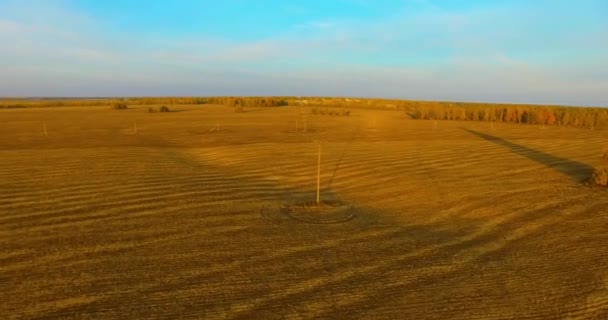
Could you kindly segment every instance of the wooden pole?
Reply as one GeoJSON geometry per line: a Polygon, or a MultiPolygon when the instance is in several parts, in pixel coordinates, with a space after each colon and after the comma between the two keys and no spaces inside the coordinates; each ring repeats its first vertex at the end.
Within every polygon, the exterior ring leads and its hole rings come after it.
{"type": "Polygon", "coordinates": [[[321,169],[320,171],[321,159],[321,143],[319,140],[318,145],[318,152],[317,175],[317,181],[316,200],[316,204],[319,205],[320,203],[320,177],[321,169]]]}

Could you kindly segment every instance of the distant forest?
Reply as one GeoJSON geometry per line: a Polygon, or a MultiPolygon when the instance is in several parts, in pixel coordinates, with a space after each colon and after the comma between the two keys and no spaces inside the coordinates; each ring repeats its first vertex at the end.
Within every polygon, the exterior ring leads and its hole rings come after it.
{"type": "Polygon", "coordinates": [[[80,99],[10,99],[0,100],[0,108],[54,107],[67,106],[101,106],[121,102],[130,105],[192,105],[215,104],[224,105],[232,107],[275,107],[290,106],[313,107],[365,108],[401,110],[411,119],[428,120],[447,120],[501,122],[523,124],[573,126],[593,128],[608,128],[608,108],[518,104],[479,103],[401,100],[355,98],[297,97],[155,97],[153,98],[102,98],[80,99]]]}

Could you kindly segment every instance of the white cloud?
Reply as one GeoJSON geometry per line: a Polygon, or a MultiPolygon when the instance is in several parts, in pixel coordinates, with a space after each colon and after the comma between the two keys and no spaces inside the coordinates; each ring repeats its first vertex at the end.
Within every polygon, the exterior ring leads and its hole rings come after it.
{"type": "Polygon", "coordinates": [[[0,95],[81,95],[135,95],[258,94],[372,96],[453,100],[492,100],[520,102],[608,104],[608,65],[601,57],[608,52],[608,46],[604,40],[608,29],[600,29],[577,38],[571,35],[561,42],[554,39],[546,45],[537,43],[536,36],[517,32],[518,37],[505,33],[513,18],[506,9],[489,8],[459,12],[444,11],[427,3],[424,10],[396,12],[391,18],[375,21],[322,20],[309,22],[275,37],[244,42],[238,42],[198,35],[181,38],[154,37],[127,33],[117,34],[108,32],[103,22],[72,10],[62,2],[14,3],[0,8],[0,42],[12,44],[0,47],[0,95]],[[577,55],[592,47],[592,52],[582,54],[598,58],[567,62],[557,54],[573,44],[577,44],[577,55]],[[508,52],[511,48],[531,49],[537,56],[550,55],[547,59],[528,59],[525,54],[508,52]],[[27,10],[40,10],[39,5],[50,14],[26,15],[27,10]]]}

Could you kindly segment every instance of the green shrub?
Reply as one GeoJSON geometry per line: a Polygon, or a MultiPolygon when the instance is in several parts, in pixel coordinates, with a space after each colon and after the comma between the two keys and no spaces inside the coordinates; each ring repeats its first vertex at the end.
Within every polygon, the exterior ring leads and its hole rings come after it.
{"type": "Polygon", "coordinates": [[[116,110],[121,110],[128,109],[128,105],[125,103],[119,102],[112,104],[112,108],[116,110]]]}
{"type": "Polygon", "coordinates": [[[159,108],[159,112],[170,112],[170,109],[166,106],[162,105],[164,106],[162,106],[159,108]]]}

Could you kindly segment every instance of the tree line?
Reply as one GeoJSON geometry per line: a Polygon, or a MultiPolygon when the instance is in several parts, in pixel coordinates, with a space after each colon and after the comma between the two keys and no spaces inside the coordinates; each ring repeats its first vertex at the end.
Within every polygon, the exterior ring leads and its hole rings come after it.
{"type": "Polygon", "coordinates": [[[489,121],[523,124],[550,125],[575,126],[595,128],[598,127],[608,127],[608,110],[604,108],[594,108],[526,105],[484,104],[449,103],[440,103],[438,104],[420,104],[409,107],[406,112],[413,119],[477,121],[489,121]]]}
{"type": "Polygon", "coordinates": [[[427,120],[447,120],[501,122],[523,124],[575,126],[592,128],[601,127],[608,127],[608,109],[602,108],[515,104],[478,103],[379,99],[355,98],[315,97],[251,97],[224,96],[220,97],[144,97],[122,98],[66,99],[11,99],[0,100],[0,108],[54,107],[65,106],[96,106],[111,105],[115,103],[125,103],[129,105],[202,105],[206,104],[223,105],[234,107],[280,107],[284,106],[315,107],[378,108],[383,109],[402,110],[406,116],[412,119],[427,120]]]}

